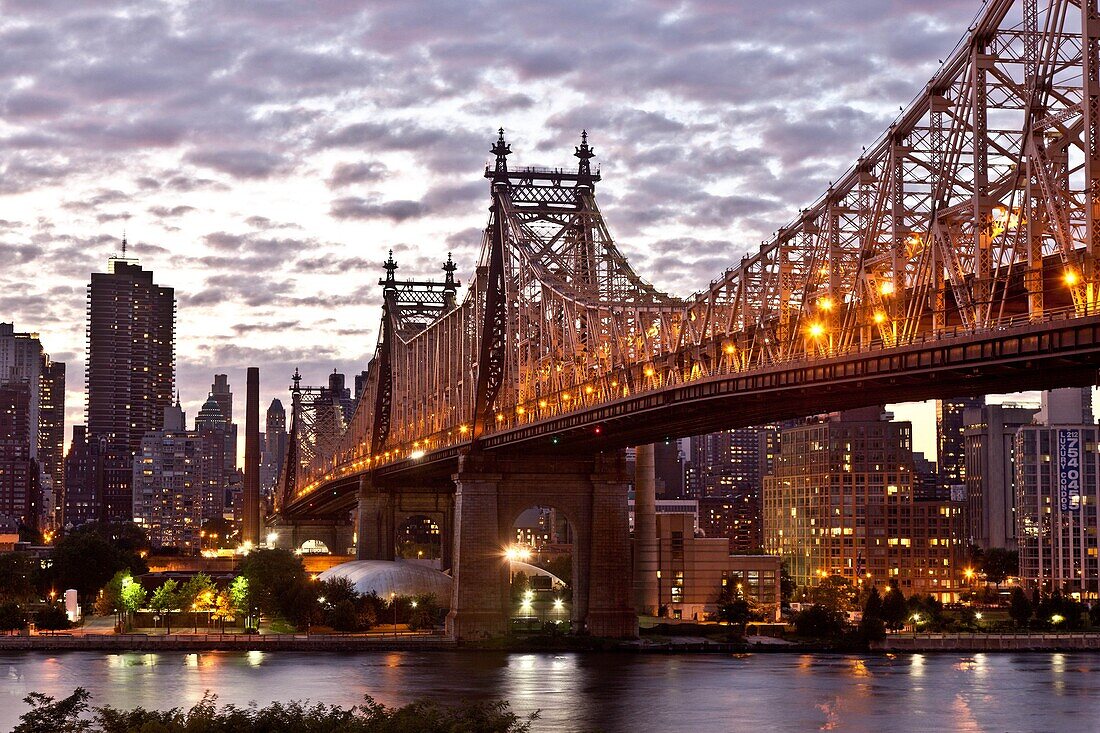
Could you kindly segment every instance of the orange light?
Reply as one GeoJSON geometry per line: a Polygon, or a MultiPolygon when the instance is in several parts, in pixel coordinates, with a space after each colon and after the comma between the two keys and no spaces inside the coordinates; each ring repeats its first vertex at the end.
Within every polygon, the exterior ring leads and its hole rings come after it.
{"type": "Polygon", "coordinates": [[[729,344],[725,345],[724,350],[726,354],[732,354],[735,352],[735,348],[732,344],[729,344]]]}
{"type": "Polygon", "coordinates": [[[823,310],[828,311],[832,309],[834,305],[833,300],[827,296],[822,298],[818,302],[818,306],[823,310]]]}
{"type": "Polygon", "coordinates": [[[461,434],[465,434],[469,432],[469,427],[464,424],[459,426],[459,430],[461,434]]]}
{"type": "Polygon", "coordinates": [[[645,376],[650,377],[652,377],[655,373],[653,368],[651,367],[645,367],[644,372],[645,376]]]}
{"type": "Polygon", "coordinates": [[[538,405],[541,408],[546,408],[547,406],[547,401],[545,400],[539,400],[538,405]]]}
{"type": "Polygon", "coordinates": [[[590,395],[594,393],[594,388],[590,386],[586,386],[584,392],[585,390],[585,393],[590,395]]]}
{"type": "Polygon", "coordinates": [[[501,413],[497,413],[496,415],[496,419],[499,423],[500,422],[504,420],[504,415],[501,413]]]}
{"type": "Polygon", "coordinates": [[[811,336],[815,337],[819,337],[823,335],[825,331],[824,327],[819,323],[814,323],[809,326],[809,332],[811,336]]]}
{"type": "Polygon", "coordinates": [[[525,413],[525,408],[522,406],[518,406],[516,409],[516,413],[519,415],[524,415],[525,413]]]}
{"type": "Polygon", "coordinates": [[[880,286],[880,293],[885,296],[893,295],[894,291],[894,284],[889,281],[884,281],[880,286]]]}
{"type": "Polygon", "coordinates": [[[1065,272],[1064,276],[1064,280],[1067,285],[1071,287],[1076,285],[1079,280],[1079,276],[1077,272],[1071,269],[1070,269],[1065,272]]]}
{"type": "Polygon", "coordinates": [[[873,319],[876,324],[880,324],[884,322],[886,318],[885,314],[880,311],[874,313],[873,319]]]}
{"type": "Polygon", "coordinates": [[[567,402],[571,400],[571,396],[567,393],[563,393],[562,398],[563,401],[567,402]]]}

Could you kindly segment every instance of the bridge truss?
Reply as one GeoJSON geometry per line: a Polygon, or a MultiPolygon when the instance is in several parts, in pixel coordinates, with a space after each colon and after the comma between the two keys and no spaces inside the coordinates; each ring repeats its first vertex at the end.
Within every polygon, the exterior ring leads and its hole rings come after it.
{"type": "Polygon", "coordinates": [[[660,292],[634,272],[618,250],[596,203],[592,148],[582,134],[576,171],[510,167],[503,131],[492,148],[496,165],[486,169],[493,204],[474,278],[460,303],[449,257],[444,283],[397,281],[392,254],[386,265],[382,329],[366,387],[350,422],[335,436],[302,431],[287,476],[286,501],[300,499],[328,482],[457,445],[475,444],[489,434],[698,380],[867,350],[889,349],[964,333],[994,331],[1018,324],[1096,314],[1100,292],[1100,0],[989,0],[967,34],[921,93],[828,191],[775,236],[693,298],[682,300],[660,292]]]}

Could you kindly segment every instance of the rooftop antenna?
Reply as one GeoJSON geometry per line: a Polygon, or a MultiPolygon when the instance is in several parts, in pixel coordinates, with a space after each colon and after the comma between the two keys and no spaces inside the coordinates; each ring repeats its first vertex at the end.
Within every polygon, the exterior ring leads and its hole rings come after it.
{"type": "Polygon", "coordinates": [[[127,241],[127,237],[126,230],[124,229],[122,241],[122,259],[126,259],[127,241]]]}

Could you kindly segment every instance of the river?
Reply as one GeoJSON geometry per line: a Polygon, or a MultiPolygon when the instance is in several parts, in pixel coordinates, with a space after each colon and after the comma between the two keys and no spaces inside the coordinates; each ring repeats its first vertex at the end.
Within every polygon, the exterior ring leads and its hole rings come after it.
{"type": "Polygon", "coordinates": [[[20,699],[32,690],[62,697],[80,685],[92,692],[94,704],[157,707],[189,706],[211,690],[226,704],[298,699],[352,706],[368,694],[390,706],[426,697],[439,700],[506,699],[518,713],[542,710],[535,731],[813,731],[1100,731],[1100,654],[926,654],[878,656],[774,653],[741,656],[544,653],[464,653],[449,651],[374,653],[340,655],[290,652],[113,654],[89,652],[0,654],[0,730],[10,730],[26,707],[20,699]]]}

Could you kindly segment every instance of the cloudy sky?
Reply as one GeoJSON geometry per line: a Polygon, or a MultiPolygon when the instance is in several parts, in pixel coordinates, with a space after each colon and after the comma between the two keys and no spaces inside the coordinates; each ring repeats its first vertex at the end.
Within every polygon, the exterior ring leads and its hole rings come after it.
{"type": "MultiPolygon", "coordinates": [[[[195,0],[0,0],[0,319],[40,333],[46,349],[68,365],[70,423],[82,421],[85,285],[129,233],[130,252],[178,294],[178,379],[188,413],[193,418],[215,371],[227,371],[243,404],[243,369],[259,364],[266,400],[283,391],[296,364],[313,383],[333,369],[358,372],[373,349],[379,319],[379,266],[391,246],[405,276],[436,276],[447,251],[453,251],[464,282],[475,258],[487,213],[487,185],[481,175],[496,128],[505,127],[518,164],[572,165],[571,151],[581,129],[587,127],[605,178],[597,191],[614,236],[637,270],[663,289],[686,296],[699,289],[823,191],[921,89],[981,8],[981,0],[751,0],[551,2],[419,2],[415,0],[195,0]]],[[[918,448],[930,449],[928,430],[918,430],[918,448]]],[[[906,411],[926,420],[927,408],[906,411]]]]}

